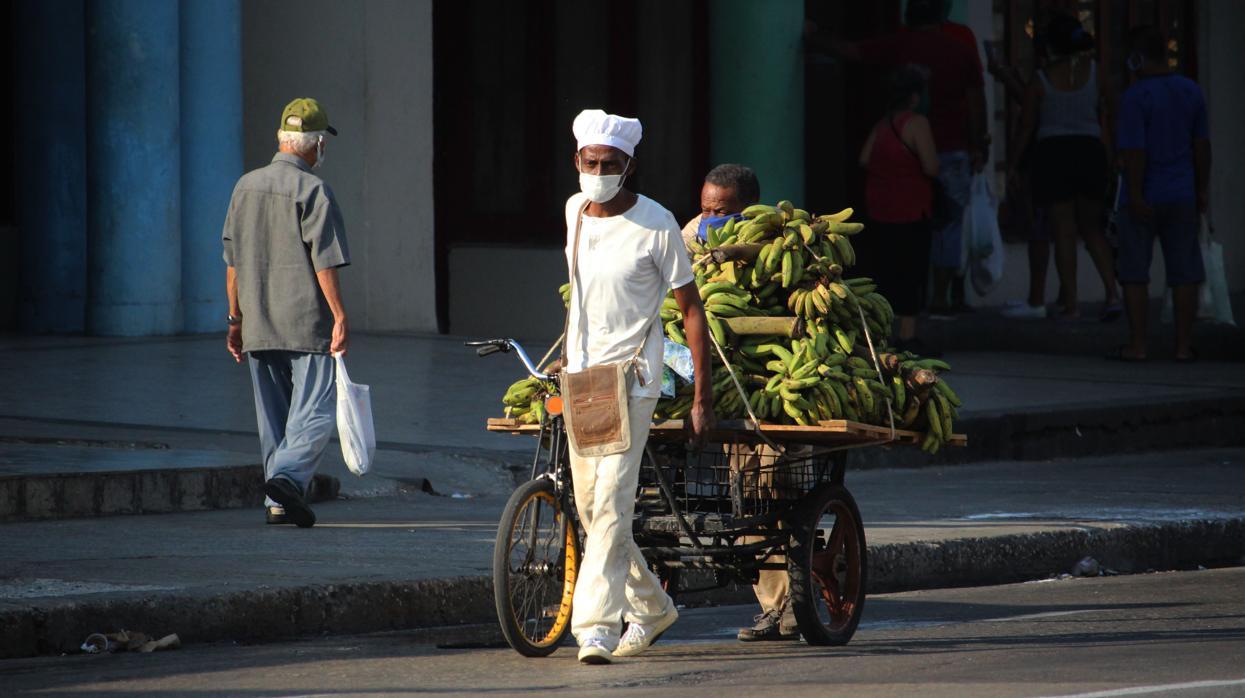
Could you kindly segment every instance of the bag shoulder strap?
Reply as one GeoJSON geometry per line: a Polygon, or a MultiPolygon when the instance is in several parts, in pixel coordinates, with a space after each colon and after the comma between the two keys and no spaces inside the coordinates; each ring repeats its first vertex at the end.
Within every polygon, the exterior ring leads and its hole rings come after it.
{"type": "Polygon", "coordinates": [[[920,157],[916,150],[904,141],[901,134],[896,126],[893,117],[889,117],[887,119],[892,131],[895,135],[898,142],[907,150],[920,162],[920,157]]]}
{"type": "Polygon", "coordinates": [[[584,213],[591,201],[585,201],[578,211],[572,250],[572,259],[569,277],[568,301],[562,334],[562,355],[564,360],[567,356],[567,351],[570,313],[573,306],[575,287],[575,279],[577,271],[577,263],[581,230],[584,213]]]}

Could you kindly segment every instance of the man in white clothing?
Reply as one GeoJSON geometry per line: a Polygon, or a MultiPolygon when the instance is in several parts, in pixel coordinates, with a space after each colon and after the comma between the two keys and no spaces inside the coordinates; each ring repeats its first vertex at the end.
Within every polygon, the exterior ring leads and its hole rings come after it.
{"type": "Polygon", "coordinates": [[[695,370],[695,403],[687,420],[695,440],[702,440],[714,424],[709,346],[705,315],[676,221],[666,208],[623,187],[626,177],[635,171],[634,149],[643,134],[640,121],[589,109],[577,115],[572,128],[578,144],[575,159],[582,191],[569,199],[566,206],[568,268],[574,266],[566,341],[565,370],[575,372],[595,366],[636,359],[627,405],[631,439],[628,451],[596,458],[570,454],[576,506],[587,538],[573,601],[572,630],[580,646],[579,661],[591,664],[608,664],[613,656],[631,656],[643,651],[678,618],[675,606],[645,562],[631,535],[636,487],[652,415],[659,396],[663,362],[663,330],[658,318],[662,301],[671,287],[683,314],[685,331],[695,370]],[[619,638],[623,619],[629,623],[627,633],[619,638]],[[573,246],[578,236],[578,256],[573,246]]]}

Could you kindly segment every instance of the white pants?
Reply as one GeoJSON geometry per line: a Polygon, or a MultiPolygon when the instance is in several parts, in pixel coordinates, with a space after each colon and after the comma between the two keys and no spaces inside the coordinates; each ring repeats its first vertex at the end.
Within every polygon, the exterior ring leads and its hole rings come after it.
{"type": "Polygon", "coordinates": [[[654,623],[673,608],[673,602],[663,590],[657,577],[649,570],[632,534],[632,527],[638,478],[656,399],[631,397],[628,406],[632,446],[627,452],[610,456],[581,458],[571,453],[571,464],[577,510],[586,534],[585,550],[574,592],[572,620],[572,631],[580,645],[591,637],[601,638],[611,648],[617,645],[623,617],[629,622],[654,623]]]}

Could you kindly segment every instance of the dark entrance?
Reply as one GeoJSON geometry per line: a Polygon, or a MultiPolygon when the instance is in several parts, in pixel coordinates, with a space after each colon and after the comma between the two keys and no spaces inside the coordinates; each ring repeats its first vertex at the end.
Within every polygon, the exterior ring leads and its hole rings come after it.
{"type": "Polygon", "coordinates": [[[706,40],[705,1],[670,3],[554,2],[495,3],[478,0],[438,0],[434,5],[434,182],[439,326],[442,332],[453,331],[448,299],[450,250],[461,246],[554,248],[564,245],[563,204],[579,188],[571,160],[575,149],[569,126],[579,110],[593,107],[641,118],[647,127],[638,153],[640,171],[633,183],[638,190],[669,207],[682,222],[698,208],[699,184],[707,167],[707,129],[692,127],[704,119],[707,79],[702,79],[706,40]]]}

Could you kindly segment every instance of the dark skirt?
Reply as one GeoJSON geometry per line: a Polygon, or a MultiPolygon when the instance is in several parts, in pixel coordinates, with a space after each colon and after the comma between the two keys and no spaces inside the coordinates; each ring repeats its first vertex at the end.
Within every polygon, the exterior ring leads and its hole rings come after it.
{"type": "Polygon", "coordinates": [[[1053,136],[1038,141],[1033,150],[1033,167],[1030,175],[1035,203],[1042,205],[1073,200],[1079,198],[1101,200],[1105,198],[1108,177],[1106,149],[1101,140],[1094,136],[1053,136]]]}

